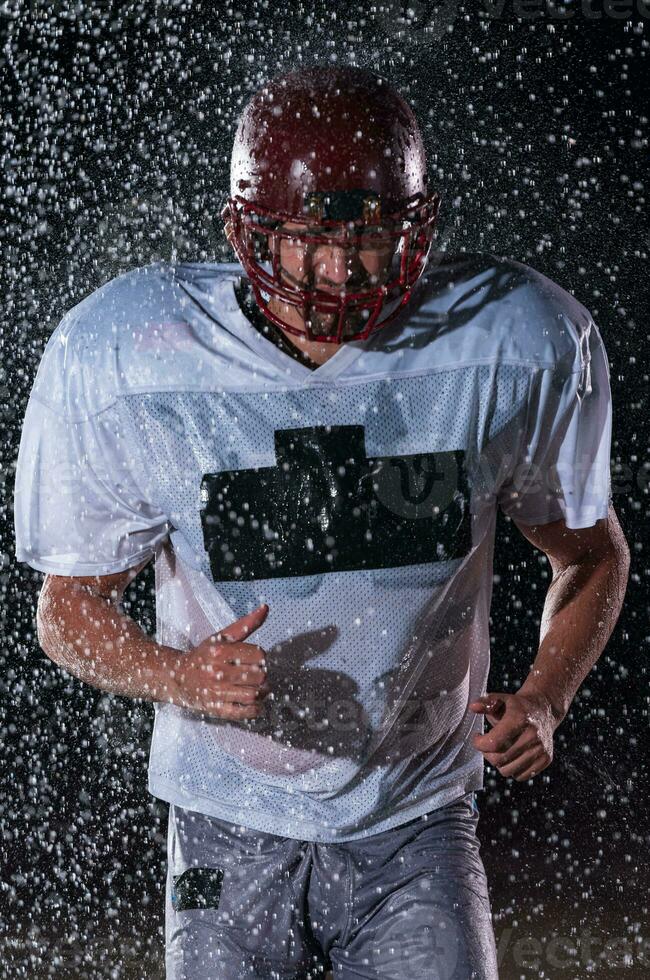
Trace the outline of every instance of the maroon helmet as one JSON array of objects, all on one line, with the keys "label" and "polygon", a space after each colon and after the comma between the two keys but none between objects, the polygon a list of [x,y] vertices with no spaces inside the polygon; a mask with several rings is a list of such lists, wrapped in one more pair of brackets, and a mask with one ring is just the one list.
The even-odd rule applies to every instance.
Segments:
[{"label": "maroon helmet", "polygon": [[[271,81],[248,102],[239,120],[231,159],[231,195],[221,214],[227,223],[228,237],[252,285],[258,305],[271,321],[292,333],[313,340],[338,343],[364,338],[394,318],[409,298],[426,265],[440,201],[439,194],[428,192],[425,153],[418,125],[410,106],[381,77],[360,68],[327,66],[303,69]],[[289,239],[309,251],[323,245],[347,249],[375,249],[390,257],[381,283],[370,288],[341,288],[335,293],[313,287],[313,275],[305,282],[290,282],[280,267],[280,240]],[[272,298],[302,311],[304,330],[284,321],[268,307]],[[332,318],[334,331],[315,333],[310,322],[310,309]],[[285,230],[285,222],[301,223],[306,230]]]}]

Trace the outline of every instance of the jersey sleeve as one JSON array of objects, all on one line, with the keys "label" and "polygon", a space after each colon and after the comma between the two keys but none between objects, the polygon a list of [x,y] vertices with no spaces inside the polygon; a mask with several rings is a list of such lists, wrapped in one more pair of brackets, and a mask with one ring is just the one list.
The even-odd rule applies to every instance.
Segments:
[{"label": "jersey sleeve", "polygon": [[611,448],[612,408],[608,363],[605,349],[596,325],[592,321],[589,330],[582,339],[582,367],[572,371],[559,366],[540,369],[532,375],[525,421],[521,430],[521,438],[507,477],[497,495],[499,504],[504,513],[523,524],[543,524],[562,519],[573,529],[593,526],[596,521],[607,516],[611,498],[610,452]]},{"label": "jersey sleeve", "polygon": [[59,329],[50,339],[44,352],[25,412],[17,462],[14,501],[16,557],[39,571],[61,575],[83,576],[115,573],[138,564],[145,556],[152,556],[171,528],[166,517],[141,489],[143,483],[137,445],[123,426],[115,403],[96,411],[89,410],[84,398],[83,369],[73,338]]}]

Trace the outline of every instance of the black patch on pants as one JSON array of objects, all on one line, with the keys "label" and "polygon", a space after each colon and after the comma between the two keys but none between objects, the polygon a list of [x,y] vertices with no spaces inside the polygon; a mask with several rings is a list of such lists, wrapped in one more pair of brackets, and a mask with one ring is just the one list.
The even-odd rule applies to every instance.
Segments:
[{"label": "black patch on pants", "polygon": [[194,909],[217,909],[219,904],[222,882],[224,874],[223,869],[193,867],[188,869],[181,874],[172,878],[172,905],[175,911]]}]

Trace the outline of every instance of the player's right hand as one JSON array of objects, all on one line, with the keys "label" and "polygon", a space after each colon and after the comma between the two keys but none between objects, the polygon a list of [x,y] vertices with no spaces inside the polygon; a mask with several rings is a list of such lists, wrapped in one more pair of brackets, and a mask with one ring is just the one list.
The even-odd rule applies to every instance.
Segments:
[{"label": "player's right hand", "polygon": [[173,701],[180,706],[212,716],[230,720],[256,718],[263,710],[263,700],[269,690],[266,680],[265,652],[260,646],[244,641],[265,622],[269,609],[264,604],[218,632],[207,637],[176,660],[173,675],[175,694]]}]

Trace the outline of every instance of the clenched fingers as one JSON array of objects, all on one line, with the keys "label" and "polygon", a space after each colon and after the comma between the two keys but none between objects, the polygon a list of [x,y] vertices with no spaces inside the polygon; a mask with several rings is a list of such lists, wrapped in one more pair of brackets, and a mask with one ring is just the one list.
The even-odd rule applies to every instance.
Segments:
[{"label": "clenched fingers", "polygon": [[205,688],[200,692],[203,697],[210,700],[215,703],[223,702],[247,704],[262,700],[263,694],[259,687],[255,687],[240,685],[233,685],[231,686],[220,686],[218,690]]},{"label": "clenched fingers", "polygon": [[209,648],[214,647],[214,652],[215,660],[220,662],[253,664],[264,666],[266,654],[263,648],[255,644],[240,642],[233,642],[226,644],[219,644],[215,637],[211,637],[203,644],[209,644]]},{"label": "clenched fingers", "polygon": [[214,701],[206,701],[204,706],[200,710],[207,714],[226,720],[239,720],[252,719],[260,716],[264,708],[264,704],[257,702],[253,702],[245,704],[241,704],[236,702]]},{"label": "clenched fingers", "polygon": [[266,669],[256,664],[235,664],[228,662],[223,663],[203,664],[200,668],[203,673],[209,675],[214,681],[235,684],[261,685],[266,679]]}]

